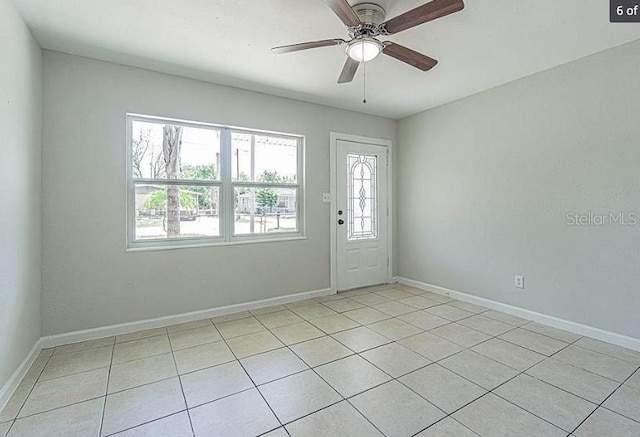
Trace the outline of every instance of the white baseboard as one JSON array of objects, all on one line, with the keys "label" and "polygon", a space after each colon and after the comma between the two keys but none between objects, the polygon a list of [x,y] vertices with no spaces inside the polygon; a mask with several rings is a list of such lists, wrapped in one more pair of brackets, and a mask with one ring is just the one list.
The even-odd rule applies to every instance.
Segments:
[{"label": "white baseboard", "polygon": [[294,302],[311,298],[334,294],[330,288],[304,292],[226,306],[145,320],[125,323],[54,335],[41,338],[41,348],[48,348],[77,342],[130,333],[142,330],[157,328],[176,324],[183,323],[245,311]]},{"label": "white baseboard", "polygon": [[488,299],[434,285],[401,277],[393,277],[394,282],[410,286],[427,291],[452,297],[462,301],[472,303],[546,325],[603,341],[638,351],[640,351],[640,339],[608,331],[598,328],[567,320]]},{"label": "white baseboard", "polygon": [[161,327],[245,311],[303,300],[311,298],[335,294],[330,288],[298,293],[204,310],[132,322],[42,337],[37,341],[25,359],[0,390],[0,412],[7,403],[42,349],[83,341],[97,339],[109,336],[125,334],[142,330]]},{"label": "white baseboard", "polygon": [[23,361],[14,372],[6,383],[2,387],[0,390],[0,411],[2,411],[26,374],[42,349],[42,339],[38,339]]}]

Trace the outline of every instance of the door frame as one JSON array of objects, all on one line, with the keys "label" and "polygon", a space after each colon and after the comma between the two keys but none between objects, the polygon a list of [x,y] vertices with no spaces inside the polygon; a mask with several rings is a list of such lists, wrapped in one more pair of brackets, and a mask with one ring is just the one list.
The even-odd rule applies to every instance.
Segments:
[{"label": "door frame", "polygon": [[393,188],[393,142],[389,140],[335,132],[330,132],[330,193],[331,197],[330,210],[330,288],[333,294],[337,292],[337,223],[337,167],[337,142],[340,140],[352,142],[386,147],[388,151],[387,166],[387,204],[389,213],[387,220],[387,257],[389,261],[388,265],[387,278],[388,283],[392,283],[393,261],[393,213],[394,209]]}]

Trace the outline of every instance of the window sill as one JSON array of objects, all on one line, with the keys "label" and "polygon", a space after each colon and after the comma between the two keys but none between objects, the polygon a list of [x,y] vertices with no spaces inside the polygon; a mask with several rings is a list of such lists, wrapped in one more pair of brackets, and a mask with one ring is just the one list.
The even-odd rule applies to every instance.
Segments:
[{"label": "window sill", "polygon": [[139,243],[133,243],[125,249],[125,252],[136,252],[157,251],[213,247],[218,247],[265,243],[274,243],[294,241],[306,240],[306,236],[302,235],[292,235],[288,236],[267,238],[254,238],[248,237],[245,239],[239,239],[232,241],[223,241],[197,242],[181,244],[168,245],[163,242]]}]

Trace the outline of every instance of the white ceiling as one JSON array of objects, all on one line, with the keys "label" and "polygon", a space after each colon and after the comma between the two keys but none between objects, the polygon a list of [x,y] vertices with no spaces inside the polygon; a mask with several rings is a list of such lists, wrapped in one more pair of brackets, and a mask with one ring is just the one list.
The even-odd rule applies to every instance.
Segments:
[{"label": "white ceiling", "polygon": [[[361,68],[352,84],[338,85],[336,81],[345,58],[342,46],[274,56],[269,49],[274,46],[313,40],[347,36],[345,28],[321,0],[13,0],[43,48],[127,64],[282,96],[395,118],[401,118],[606,49],[640,38],[640,25],[609,23],[609,1],[600,0],[467,0],[463,11],[386,38],[422,52],[441,61],[438,66],[426,73],[383,55],[367,64],[367,104],[362,103],[363,81]],[[386,3],[388,19],[421,4],[426,0],[374,0]]]}]

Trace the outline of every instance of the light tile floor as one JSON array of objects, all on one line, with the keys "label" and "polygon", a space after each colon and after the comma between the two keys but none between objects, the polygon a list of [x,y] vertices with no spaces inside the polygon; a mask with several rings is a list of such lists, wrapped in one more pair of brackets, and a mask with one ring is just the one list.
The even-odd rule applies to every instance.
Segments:
[{"label": "light tile floor", "polygon": [[36,436],[265,436],[269,437],[302,436],[417,436],[421,437],[512,436],[640,436],[640,353],[442,296],[395,284],[262,309],[43,350],[0,415],[0,437]]}]

